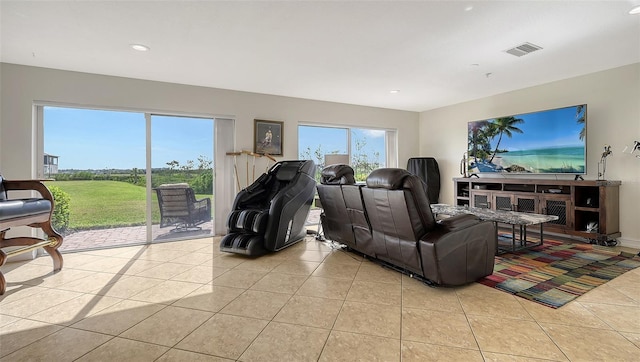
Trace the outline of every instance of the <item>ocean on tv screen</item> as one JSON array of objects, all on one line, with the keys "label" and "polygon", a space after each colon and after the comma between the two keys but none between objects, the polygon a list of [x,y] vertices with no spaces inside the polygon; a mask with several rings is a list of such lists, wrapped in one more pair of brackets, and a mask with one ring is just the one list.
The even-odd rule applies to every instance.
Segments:
[{"label": "ocean on tv screen", "polygon": [[473,173],[482,172],[494,172],[499,173],[503,172],[514,173],[576,173],[581,174],[585,172],[585,148],[578,146],[570,146],[568,147],[559,147],[529,150],[522,150],[503,152],[497,154],[491,162],[487,159],[475,161],[472,156],[470,159],[469,171]]}]

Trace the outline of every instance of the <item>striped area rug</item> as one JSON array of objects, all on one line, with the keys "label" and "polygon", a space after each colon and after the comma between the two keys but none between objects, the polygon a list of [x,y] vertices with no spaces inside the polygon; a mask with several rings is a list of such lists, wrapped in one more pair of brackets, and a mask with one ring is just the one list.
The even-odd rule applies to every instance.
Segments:
[{"label": "striped area rug", "polygon": [[553,308],[558,308],[592,289],[629,271],[640,266],[640,257],[635,254],[612,249],[607,247],[580,243],[566,243],[546,239],[543,245],[515,253],[502,254],[496,257],[496,263],[493,274],[478,281],[480,283]]}]

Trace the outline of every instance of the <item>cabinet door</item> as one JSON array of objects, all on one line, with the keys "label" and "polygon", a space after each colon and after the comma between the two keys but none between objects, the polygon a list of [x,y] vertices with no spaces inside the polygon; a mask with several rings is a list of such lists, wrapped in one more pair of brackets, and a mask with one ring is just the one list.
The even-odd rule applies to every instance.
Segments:
[{"label": "cabinet door", "polygon": [[529,213],[535,213],[539,210],[538,203],[538,197],[536,196],[514,195],[514,204],[515,206],[514,211]]},{"label": "cabinet door", "polygon": [[483,191],[472,191],[471,196],[472,200],[472,207],[483,208],[491,209],[491,197],[492,193],[491,192]]},{"label": "cabinet door", "polygon": [[514,210],[514,206],[513,202],[514,198],[512,193],[495,192],[492,196],[493,206],[494,210],[512,211]]},{"label": "cabinet door", "polygon": [[555,225],[559,227],[572,227],[572,220],[570,212],[570,197],[567,195],[547,195],[543,196],[540,196],[540,206],[542,214],[553,215],[558,216],[558,220],[548,222],[548,224]]},{"label": "cabinet door", "polygon": [[492,197],[493,207],[496,210],[513,211],[533,213],[538,212],[538,198],[534,195],[515,195],[510,192],[494,192]]}]

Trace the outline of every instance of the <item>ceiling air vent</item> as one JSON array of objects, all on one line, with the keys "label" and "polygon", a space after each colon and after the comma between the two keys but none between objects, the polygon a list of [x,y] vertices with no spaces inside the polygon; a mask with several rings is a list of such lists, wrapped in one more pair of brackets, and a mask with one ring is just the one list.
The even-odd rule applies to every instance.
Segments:
[{"label": "ceiling air vent", "polygon": [[522,56],[533,52],[542,49],[542,47],[529,43],[524,43],[522,44],[507,50],[505,52],[515,56],[521,57]]}]

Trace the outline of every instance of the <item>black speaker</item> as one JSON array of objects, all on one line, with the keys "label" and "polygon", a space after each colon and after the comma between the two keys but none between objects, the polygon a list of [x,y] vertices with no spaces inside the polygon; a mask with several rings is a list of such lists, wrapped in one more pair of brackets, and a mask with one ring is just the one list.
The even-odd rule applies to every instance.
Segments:
[{"label": "black speaker", "polygon": [[427,195],[431,204],[438,203],[440,190],[440,174],[438,164],[434,157],[421,157],[419,158],[409,158],[407,165],[407,170],[421,178],[425,182]]}]

